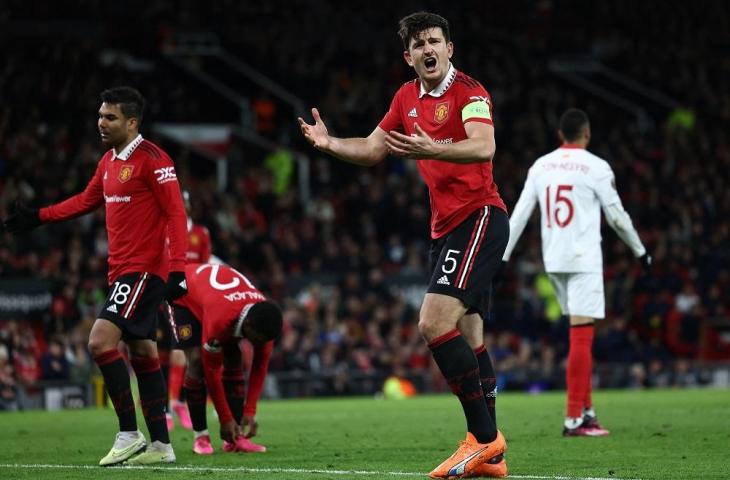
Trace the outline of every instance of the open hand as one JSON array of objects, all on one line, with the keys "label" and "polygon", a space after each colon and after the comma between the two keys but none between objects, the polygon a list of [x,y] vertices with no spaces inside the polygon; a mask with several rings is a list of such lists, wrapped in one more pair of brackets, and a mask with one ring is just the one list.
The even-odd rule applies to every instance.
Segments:
[{"label": "open hand", "polygon": [[415,122],[414,127],[416,133],[410,136],[394,131],[387,132],[385,139],[385,143],[390,153],[395,156],[403,158],[418,159],[423,159],[432,157],[436,153],[437,143],[433,141],[419,125]]},{"label": "open hand", "polygon": [[317,109],[312,107],[312,115],[315,121],[314,125],[307,124],[300,116],[298,119],[301,131],[305,138],[311,145],[320,150],[326,150],[330,144],[330,137],[326,126],[321,118]]}]

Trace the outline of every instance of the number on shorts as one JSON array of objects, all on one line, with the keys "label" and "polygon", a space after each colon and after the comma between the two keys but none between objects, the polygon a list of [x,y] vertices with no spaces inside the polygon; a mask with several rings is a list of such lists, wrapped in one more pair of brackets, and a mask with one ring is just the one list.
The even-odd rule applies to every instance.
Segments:
[{"label": "number on shorts", "polygon": [[[452,254],[457,255],[461,252],[458,250],[449,249],[444,260],[444,264],[442,266],[442,271],[447,274],[450,274],[455,271],[458,262],[456,258],[452,257]],[[451,266],[447,269],[447,263]]]},{"label": "number on shorts", "polygon": [[116,281],[118,282],[114,282],[114,286],[111,293],[110,297],[113,302],[120,305],[126,303],[131,292],[131,286],[128,284]]}]

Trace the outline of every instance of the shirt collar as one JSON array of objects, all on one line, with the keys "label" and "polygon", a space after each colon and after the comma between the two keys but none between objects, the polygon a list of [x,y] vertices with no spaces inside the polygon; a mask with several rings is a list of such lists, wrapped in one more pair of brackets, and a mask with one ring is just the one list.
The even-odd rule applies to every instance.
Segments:
[{"label": "shirt collar", "polygon": [[428,92],[424,88],[423,84],[419,80],[420,89],[419,98],[421,98],[427,94],[433,97],[439,97],[443,96],[448,89],[449,89],[453,82],[457,73],[457,71],[450,61],[449,68],[447,74],[437,87]]},{"label": "shirt collar", "polygon": [[113,155],[112,160],[119,159],[123,161],[127,161],[131,155],[140,144],[143,140],[142,134],[138,134],[136,138],[131,142],[118,154],[114,148],[113,151]]}]

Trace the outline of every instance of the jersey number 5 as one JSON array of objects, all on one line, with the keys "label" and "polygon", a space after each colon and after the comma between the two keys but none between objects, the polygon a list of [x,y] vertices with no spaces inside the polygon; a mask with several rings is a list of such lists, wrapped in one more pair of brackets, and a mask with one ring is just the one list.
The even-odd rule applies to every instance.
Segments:
[{"label": "jersey number 5", "polygon": [[[573,190],[573,185],[558,185],[555,194],[554,203],[551,197],[551,186],[547,186],[546,191],[546,207],[547,227],[552,228],[552,219],[559,228],[563,228],[569,225],[573,218],[574,212],[574,208],[573,203],[569,197],[564,194]],[[563,208],[561,208],[561,203],[564,204],[567,213],[563,214]]]}]

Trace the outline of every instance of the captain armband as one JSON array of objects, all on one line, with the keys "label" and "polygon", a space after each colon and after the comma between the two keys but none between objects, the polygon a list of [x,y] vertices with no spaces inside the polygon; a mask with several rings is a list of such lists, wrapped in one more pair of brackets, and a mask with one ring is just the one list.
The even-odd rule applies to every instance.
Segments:
[{"label": "captain armband", "polygon": [[489,105],[485,100],[480,100],[467,104],[462,110],[462,123],[473,119],[492,120],[491,110]]}]

